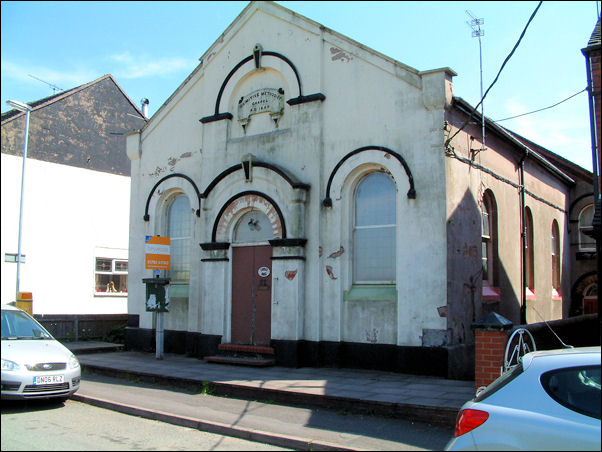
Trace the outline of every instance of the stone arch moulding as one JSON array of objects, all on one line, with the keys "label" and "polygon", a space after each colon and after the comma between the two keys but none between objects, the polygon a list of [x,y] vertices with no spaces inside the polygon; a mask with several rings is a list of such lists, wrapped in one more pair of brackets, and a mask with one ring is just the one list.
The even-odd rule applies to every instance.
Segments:
[{"label": "stone arch moulding", "polygon": [[224,179],[231,174],[237,171],[244,171],[246,179],[250,170],[248,166],[265,168],[275,173],[281,177],[294,189],[308,190],[310,186],[297,180],[297,179],[286,171],[272,164],[260,161],[247,161],[232,166],[228,168],[221,173],[211,182],[200,196],[203,199],[207,198],[211,191]]},{"label": "stone arch moulding", "polygon": [[583,274],[578,278],[571,288],[571,303],[569,307],[569,317],[583,314],[583,291],[589,286],[593,284],[598,284],[596,271],[591,271]]},{"label": "stone arch moulding", "polygon": [[350,152],[339,161],[331,173],[328,180],[326,190],[326,195],[322,203],[326,207],[332,207],[332,200],[330,194],[331,186],[335,175],[339,169],[347,160],[353,156],[366,151],[377,150],[394,157],[403,167],[407,175],[410,188],[407,193],[407,197],[410,199],[416,199],[416,194],[413,177],[410,169],[407,163],[403,157],[397,153],[383,146],[365,146]]},{"label": "stone arch moulding", "polygon": [[286,227],[283,214],[279,207],[272,198],[262,192],[254,191],[246,191],[237,194],[230,198],[222,207],[216,217],[212,231],[212,243],[227,242],[227,232],[233,225],[233,220],[238,218],[240,212],[253,208],[261,211],[267,215],[271,223],[275,238],[286,239]]},{"label": "stone arch moulding", "polygon": [[[220,113],[220,105],[223,93],[230,80],[238,70],[239,70],[246,64],[257,59],[256,55],[252,54],[243,59],[238,63],[234,67],[226,77],[223,82],[218,93],[216,101],[214,114],[200,119],[203,124],[226,119],[232,119],[233,115],[228,112]],[[294,74],[297,82],[299,97],[288,99],[287,103],[292,106],[308,102],[321,101],[325,101],[325,95],[321,93],[317,93],[309,95],[303,95],[301,81],[299,73],[294,64],[285,56],[279,53],[271,51],[262,51],[261,56],[271,56],[279,59],[283,61],[290,67]],[[257,67],[257,61],[254,66]]]},{"label": "stone arch moulding", "polygon": [[165,176],[161,179],[154,185],[149,194],[146,203],[143,219],[146,223],[150,220],[150,216],[148,212],[151,199],[154,193],[159,186],[165,181],[174,177],[178,178],[182,178],[186,180],[191,184],[194,189],[197,196],[198,202],[198,208],[195,213],[197,217],[200,217],[201,199],[201,194],[198,188],[194,182],[190,177],[180,173],[176,173]]},{"label": "stone arch moulding", "polygon": [[583,209],[589,205],[594,203],[593,198],[594,195],[593,192],[584,193],[573,200],[568,210],[568,232],[570,233],[572,224],[578,224],[580,214]]}]

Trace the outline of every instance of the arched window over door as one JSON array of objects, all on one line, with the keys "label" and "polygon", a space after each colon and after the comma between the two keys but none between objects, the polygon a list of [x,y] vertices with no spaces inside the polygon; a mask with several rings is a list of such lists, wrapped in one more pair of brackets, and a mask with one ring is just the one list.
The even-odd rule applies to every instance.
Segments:
[{"label": "arched window over door", "polygon": [[355,284],[394,284],[396,279],[396,242],[395,238],[396,224],[396,185],[390,176],[383,172],[373,172],[364,177],[357,186],[354,198],[353,247],[353,280]]},{"label": "arched window over door", "polygon": [[168,272],[168,275],[171,279],[171,283],[180,283],[185,284],[189,283],[190,273],[191,250],[190,241],[192,237],[192,224],[193,226],[190,204],[187,196],[182,194],[174,197],[169,206],[167,212],[167,226],[166,234],[170,239],[171,268]]},{"label": "arched window over door", "polygon": [[265,242],[274,238],[274,234],[271,222],[270,221],[266,214],[258,210],[251,210],[242,216],[236,225],[233,240],[236,243],[250,243]]}]

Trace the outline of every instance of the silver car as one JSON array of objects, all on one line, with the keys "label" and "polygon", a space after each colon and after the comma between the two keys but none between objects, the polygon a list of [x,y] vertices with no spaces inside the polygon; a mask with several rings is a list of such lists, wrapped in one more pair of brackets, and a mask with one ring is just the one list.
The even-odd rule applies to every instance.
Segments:
[{"label": "silver car", "polygon": [[465,403],[458,414],[454,437],[446,446],[447,450],[601,450],[601,348],[591,347],[531,352],[523,356],[521,362],[477,394],[476,398]]},{"label": "silver car", "polygon": [[79,389],[81,370],[79,362],[72,352],[59,342],[32,317],[25,312],[13,306],[3,304],[1,314],[1,399],[67,398]]}]

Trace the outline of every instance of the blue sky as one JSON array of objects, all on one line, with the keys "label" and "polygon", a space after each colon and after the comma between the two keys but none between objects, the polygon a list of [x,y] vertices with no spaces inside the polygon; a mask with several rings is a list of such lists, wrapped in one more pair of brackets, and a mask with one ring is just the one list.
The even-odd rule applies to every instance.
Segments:
[{"label": "blue sky", "polygon": [[[150,100],[149,111],[151,117],[195,68],[203,54],[247,5],[247,1],[203,2],[32,2],[2,1],[1,6],[1,82],[2,112],[9,110],[7,99],[29,102],[54,94],[51,84],[66,91],[110,73],[136,105],[144,96]],[[466,11],[484,20],[482,37],[483,83],[486,91],[539,3],[535,1],[505,2],[378,2],[278,1],[281,5],[420,71],[449,67],[458,74],[454,79],[453,93],[476,106],[480,99],[479,43],[467,22],[471,20]],[[581,52],[594,30],[601,4],[594,1],[544,1],[519,46],[485,100],[485,116],[497,120],[545,108],[583,90],[586,86],[585,59]],[[499,123],[591,171],[592,167],[587,93],[583,92],[556,107]]]}]

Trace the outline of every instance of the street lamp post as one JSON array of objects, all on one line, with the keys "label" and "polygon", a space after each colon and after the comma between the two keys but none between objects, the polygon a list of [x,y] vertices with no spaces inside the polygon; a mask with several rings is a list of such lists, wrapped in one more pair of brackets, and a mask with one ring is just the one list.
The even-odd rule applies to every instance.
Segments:
[{"label": "street lamp post", "polygon": [[24,139],[22,163],[22,173],[21,184],[20,205],[18,238],[17,265],[16,288],[16,300],[19,296],[20,286],[21,245],[23,212],[24,189],[25,174],[28,144],[28,134],[30,114],[32,108],[30,105],[20,102],[8,99],[7,104],[13,108],[25,113],[25,120]]}]

